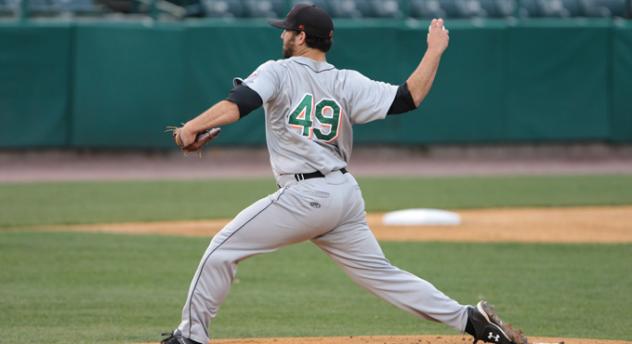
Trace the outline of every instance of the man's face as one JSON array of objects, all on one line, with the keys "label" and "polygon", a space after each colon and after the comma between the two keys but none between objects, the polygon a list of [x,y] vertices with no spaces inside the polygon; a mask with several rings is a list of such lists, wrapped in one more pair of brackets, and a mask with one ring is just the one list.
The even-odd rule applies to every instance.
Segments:
[{"label": "man's face", "polygon": [[283,42],[283,56],[284,58],[288,58],[293,56],[295,51],[295,38],[297,33],[293,31],[284,30],[281,35],[281,38]]}]

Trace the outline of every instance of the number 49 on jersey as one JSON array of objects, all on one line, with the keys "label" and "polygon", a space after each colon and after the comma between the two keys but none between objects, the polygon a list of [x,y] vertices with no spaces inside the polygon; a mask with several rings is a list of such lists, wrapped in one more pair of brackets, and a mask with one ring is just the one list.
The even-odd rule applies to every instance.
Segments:
[{"label": "number 49 on jersey", "polygon": [[307,92],[297,106],[290,114],[288,121],[290,126],[300,129],[300,134],[311,139],[315,136],[319,140],[330,142],[337,139],[340,122],[341,107],[334,99],[322,99],[314,106],[314,96]]}]

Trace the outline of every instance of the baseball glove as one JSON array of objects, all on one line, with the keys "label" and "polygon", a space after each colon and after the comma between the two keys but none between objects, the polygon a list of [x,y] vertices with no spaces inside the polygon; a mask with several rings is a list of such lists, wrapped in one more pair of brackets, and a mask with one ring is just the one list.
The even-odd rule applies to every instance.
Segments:
[{"label": "baseball glove", "polygon": [[196,135],[195,141],[185,146],[182,141],[180,136],[182,127],[168,126],[165,131],[171,133],[176,145],[183,151],[186,153],[189,152],[196,152],[201,150],[204,145],[218,136],[222,128],[211,128],[198,133]]}]

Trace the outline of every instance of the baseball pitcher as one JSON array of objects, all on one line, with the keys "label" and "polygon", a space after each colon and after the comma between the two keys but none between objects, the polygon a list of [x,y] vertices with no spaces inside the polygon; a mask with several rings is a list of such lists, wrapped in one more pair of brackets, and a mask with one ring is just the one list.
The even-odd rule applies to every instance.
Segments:
[{"label": "baseball pitcher", "polygon": [[352,126],[415,110],[430,91],[443,53],[448,46],[449,36],[442,19],[432,19],[427,36],[427,49],[419,65],[405,82],[399,86],[371,80],[355,70],[341,70],[326,61],[326,54],[330,49],[334,32],[333,21],[327,13],[313,5],[300,4],[293,7],[284,20],[272,21],[272,25],[283,30],[281,34],[284,59],[265,62],[243,81],[239,80],[226,98],[173,132],[176,144],[185,151],[196,151],[219,134],[219,127],[235,122],[259,107],[264,106],[267,145],[273,171],[279,190],[256,202],[241,212],[214,237],[203,256],[190,285],[180,324],[161,342],[165,344],[208,343],[209,337],[208,328],[228,293],[239,262],[252,256],[274,251],[286,245],[310,240],[326,254],[356,283],[377,296],[418,317],[443,323],[459,331],[471,334],[475,340],[503,344],[527,344],[527,338],[501,321],[491,307],[483,300],[475,306],[461,305],[438,290],[430,283],[392,265],[386,258],[366,222],[364,201],[358,183],[346,168],[352,152]]}]

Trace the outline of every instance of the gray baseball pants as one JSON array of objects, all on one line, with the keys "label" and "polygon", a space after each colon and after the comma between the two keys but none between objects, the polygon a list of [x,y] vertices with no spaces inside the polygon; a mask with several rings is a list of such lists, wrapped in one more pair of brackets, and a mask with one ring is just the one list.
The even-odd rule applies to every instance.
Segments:
[{"label": "gray baseball pants", "polygon": [[460,331],[464,331],[467,319],[467,308],[448,297],[428,282],[391,264],[385,257],[377,241],[366,222],[364,202],[358,184],[351,175],[335,171],[322,178],[315,178],[296,182],[292,176],[286,181],[281,181],[283,187],[276,192],[256,202],[241,212],[214,237],[203,256],[189,288],[188,296],[182,312],[182,321],[178,327],[184,336],[200,343],[206,343],[209,339],[208,327],[228,293],[236,273],[237,263],[249,257],[263,253],[272,252],[286,245],[310,240],[327,254],[359,285],[392,304],[419,317],[444,323]]}]

